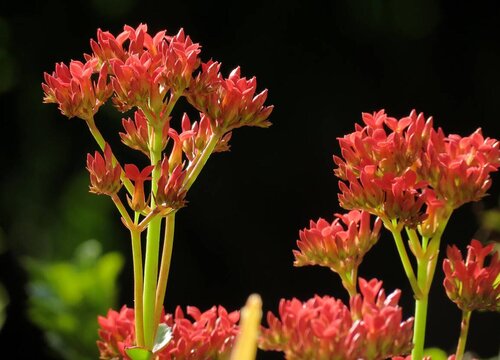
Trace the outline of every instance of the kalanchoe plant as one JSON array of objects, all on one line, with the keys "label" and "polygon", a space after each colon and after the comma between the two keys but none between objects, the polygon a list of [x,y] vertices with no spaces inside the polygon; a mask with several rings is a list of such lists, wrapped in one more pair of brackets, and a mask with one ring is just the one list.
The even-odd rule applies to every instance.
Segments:
[{"label": "kalanchoe plant", "polygon": [[[232,130],[244,126],[269,127],[268,118],[274,107],[264,105],[268,90],[256,94],[257,85],[255,77],[249,79],[243,78],[239,67],[232,71],[227,79],[220,74],[221,63],[210,61],[205,63],[199,58],[200,46],[185,35],[182,29],[173,37],[162,30],[155,35],[148,33],[147,25],[141,24],[136,28],[125,26],[124,31],[116,36],[106,31],[98,30],[97,39],[90,42],[92,53],[84,55],[85,62],[71,61],[69,65],[59,63],[52,74],[46,73],[42,87],[45,93],[44,102],[57,104],[63,115],[83,119],[104,154],[87,155],[87,168],[90,174],[90,191],[111,197],[131,235],[134,275],[134,311],[122,309],[120,313],[109,312],[108,319],[101,319],[101,340],[99,344],[102,359],[124,356],[128,347],[137,347],[129,353],[149,356],[157,350],[157,333],[164,332],[160,326],[171,258],[176,212],[186,204],[185,196],[213,152],[228,151]],[[122,121],[124,131],[119,134],[123,143],[130,148],[141,152],[148,158],[150,165],[140,168],[134,164],[121,165],[96,125],[95,116],[101,106],[110,99],[119,111],[134,111],[133,119],[127,118]],[[193,121],[184,113],[180,132],[171,127],[171,111],[182,96],[199,112],[199,121]],[[185,359],[181,353],[193,351],[193,340],[187,338],[181,312],[177,312],[175,321],[165,321],[170,327],[175,322],[173,335],[182,334],[184,340],[174,339],[179,354],[171,355],[173,359]],[[228,353],[231,343],[227,341],[228,336],[221,334],[215,343],[200,343],[196,351],[202,352],[203,345],[210,347],[209,358],[216,353]],[[230,327],[237,319],[237,314],[227,316],[221,309],[218,315],[223,317],[223,326]],[[205,326],[209,326],[206,316],[199,319],[194,310],[190,313]],[[160,236],[162,225],[164,229],[163,251],[160,255]],[[144,231],[146,235],[145,255],[143,259],[141,243]],[[126,191],[125,197],[120,192],[123,185]]]},{"label": "kalanchoe plant", "polygon": [[[57,103],[64,116],[83,119],[103,153],[86,156],[91,192],[110,196],[131,236],[134,280],[134,309],[123,307],[119,312],[112,310],[98,320],[100,325],[98,345],[102,359],[229,360],[252,360],[255,356],[261,310],[261,298],[252,295],[242,313],[242,332],[238,327],[239,312],[228,313],[221,305],[203,313],[193,306],[187,309],[188,319],[179,307],[174,314],[165,314],[163,307],[172,253],[176,212],[186,205],[188,192],[213,152],[228,151],[233,130],[245,126],[268,127],[273,106],[266,106],[267,90],[257,94],[256,78],[242,78],[239,66],[225,78],[220,72],[221,64],[214,61],[202,62],[199,47],[181,30],[173,37],[163,30],[151,36],[145,24],[134,28],[126,25],[118,36],[98,29],[96,40],[91,40],[91,54],[84,54],[84,61],[57,64],[53,74],[45,74],[44,103]],[[433,126],[433,121],[414,111],[399,120],[388,116],[382,111],[362,115],[363,124],[356,124],[353,132],[339,139],[342,156],[334,156],[335,174],[339,179],[339,203],[349,212],[336,215],[332,223],[321,218],[299,233],[298,250],[294,250],[295,266],[315,265],[326,266],[339,275],[350,296],[349,306],[331,297],[317,295],[304,302],[297,299],[281,300],[278,317],[268,313],[268,328],[261,327],[260,349],[282,351],[288,360],[377,359],[394,358],[420,360],[423,356],[429,294],[437,264],[442,236],[453,211],[465,203],[480,200],[491,186],[490,174],[500,168],[500,146],[497,140],[483,137],[480,128],[469,136],[448,135]],[[492,251],[492,245],[483,246],[475,240],[470,244],[466,261],[456,247],[448,247],[448,257],[443,264],[446,292],[463,312],[462,329],[456,353],[449,358],[462,360],[471,311],[500,311],[500,264],[496,253],[488,263],[485,259]],[[381,281],[358,279],[358,269],[365,255],[378,241],[382,225],[391,233],[415,298],[415,316],[403,321],[399,289],[386,297]],[[118,133],[124,145],[145,155],[149,165],[121,164],[95,124],[95,114],[109,99],[120,112],[134,111],[133,116],[122,120],[123,131]],[[171,128],[172,111],[181,97],[195,109],[200,119],[194,120],[183,114],[180,129]],[[143,256],[142,238],[146,241]]]}]

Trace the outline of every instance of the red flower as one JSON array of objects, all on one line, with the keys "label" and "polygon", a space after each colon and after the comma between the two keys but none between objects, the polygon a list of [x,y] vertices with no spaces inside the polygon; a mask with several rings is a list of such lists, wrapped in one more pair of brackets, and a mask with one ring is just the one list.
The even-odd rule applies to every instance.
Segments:
[{"label": "red flower", "polygon": [[[149,157],[150,156],[148,127],[147,120],[144,114],[141,110],[136,110],[134,114],[134,121],[130,118],[126,119],[122,119],[122,125],[126,132],[120,132],[119,134],[124,144],[133,149],[140,151]],[[169,124],[167,120],[164,126],[163,133],[163,148],[165,148],[168,138]]]},{"label": "red flower", "polygon": [[171,173],[169,169],[169,161],[166,156],[161,163],[161,175],[158,181],[158,188],[155,199],[157,205],[163,208],[178,209],[185,205],[185,201],[186,191],[183,187],[183,183],[187,172],[183,169],[182,164],[177,165]]},{"label": "red flower", "polygon": [[[192,123],[188,116],[185,112],[182,118],[182,133],[191,132],[192,136],[181,139],[182,143],[182,149],[189,161],[192,161],[204,150],[210,139],[214,134],[210,120],[205,114],[200,113],[200,120]],[[230,146],[229,143],[232,133],[228,132],[218,142],[213,152],[220,152],[229,151]]]},{"label": "red flower", "polygon": [[[344,182],[339,181],[339,187],[341,192],[338,196],[339,200],[341,206],[347,209],[354,209],[365,210],[384,219],[395,219],[409,226],[415,226],[425,217],[422,208],[425,202],[424,191],[426,182],[418,181],[416,175],[412,170],[408,170],[400,176],[396,176],[392,173],[387,173],[382,176],[377,173],[378,169],[373,165],[368,165],[360,171],[359,179],[350,171],[347,172],[349,188]],[[425,191],[431,191],[429,188]]]},{"label": "red flower", "polygon": [[[361,211],[354,210],[344,215],[336,214],[336,219],[331,223],[321,218],[316,222],[310,221],[310,228],[302,230],[299,234],[300,238],[296,243],[300,251],[294,250],[293,253],[295,257],[294,266],[317,265],[329,267],[333,271],[340,274],[343,280],[347,273],[351,283],[343,286],[354,286],[353,292],[355,292],[357,270],[364,256],[378,240],[380,230],[382,223],[380,219],[376,220],[372,230],[370,227],[370,214],[365,211]],[[350,278],[354,275],[354,279]]]},{"label": "red flower", "polygon": [[[223,306],[215,306],[202,313],[197,307],[187,306],[187,313],[193,320],[186,317],[180,307],[176,308],[175,315],[168,314],[163,317],[161,322],[169,326],[172,330],[172,340],[159,353],[155,353],[156,359],[161,360],[221,360],[228,359],[236,338],[239,328],[237,324],[240,316],[239,311],[228,313]],[[123,306],[119,313],[113,310],[109,311],[107,317],[98,317],[99,327],[98,333],[100,338],[97,342],[100,352],[100,359],[114,360],[119,359],[130,360],[124,350],[135,345],[134,310]]]},{"label": "red flower", "polygon": [[151,180],[150,175],[154,167],[153,165],[147,166],[141,171],[133,164],[125,164],[125,171],[126,177],[134,182],[135,186],[133,195],[132,200],[127,196],[128,201],[131,208],[132,209],[139,212],[144,210],[147,206],[144,191],[144,181]]},{"label": "red flower", "polygon": [[[468,137],[463,138],[457,135],[446,136],[440,128],[434,130],[432,117],[426,121],[423,115],[412,111],[410,115],[399,120],[389,117],[382,110],[372,114],[363,114],[364,127],[356,123],[354,132],[339,139],[342,157],[334,156],[334,161],[337,166],[334,172],[344,182],[339,185],[342,193],[339,197],[342,206],[351,209],[365,209],[380,216],[386,215],[389,219],[402,218],[414,225],[420,223],[426,216],[418,216],[419,206],[423,205],[423,200],[429,199],[427,215],[433,217],[426,225],[426,234],[433,234],[439,221],[449,216],[450,211],[469,201],[478,201],[491,185],[490,172],[497,171],[500,166],[500,144],[494,139],[484,138],[479,130]],[[394,205],[387,206],[385,199],[391,200],[391,195],[394,199]],[[411,176],[403,181],[394,181],[407,176]],[[428,194],[424,199],[419,198],[422,193]],[[404,204],[401,209],[397,209],[397,203]],[[384,207],[380,199],[384,199]],[[393,211],[392,216],[387,210]]]},{"label": "red flower", "polygon": [[413,319],[402,321],[402,310],[397,304],[400,292],[396,291],[386,298],[384,292],[381,288],[382,283],[375,280],[367,282],[360,278],[360,287],[362,295],[358,294],[351,301],[351,311],[341,301],[327,296],[322,297],[317,296],[303,303],[296,299],[288,300],[281,300],[279,308],[280,320],[269,311],[267,319],[269,327],[263,329],[259,347],[265,350],[283,351],[287,360],[310,359],[321,360],[344,359],[380,359],[408,353],[411,349],[411,343]]},{"label": "red flower", "polygon": [[134,346],[135,338],[134,315],[134,310],[123,306],[119,312],[110,309],[106,317],[98,316],[98,322],[100,327],[98,331],[99,339],[97,343],[100,353],[100,359],[130,359],[125,353],[125,349]]},{"label": "red flower", "polygon": [[[76,116],[85,120],[92,118],[99,108],[112,95],[112,90],[107,81],[107,68],[103,67],[99,72],[97,69],[97,59],[92,59],[84,63],[77,61],[71,61],[69,67],[63,63],[57,64],[55,70],[51,75],[44,73],[45,83],[41,83],[44,91],[44,103],[57,103],[63,115],[71,118]],[[92,80],[93,73],[99,73],[97,82]]]},{"label": "red flower", "polygon": [[106,142],[104,150],[104,158],[100,153],[96,151],[94,157],[87,153],[87,169],[90,174],[90,192],[101,194],[112,195],[117,193],[120,189],[122,185],[120,178],[122,170],[118,164],[113,165],[113,155],[110,146]]},{"label": "red flower", "polygon": [[165,105],[163,101],[167,94],[168,89],[165,85],[163,77],[164,68],[161,60],[161,55],[153,55],[149,52],[144,52],[140,57],[134,54],[129,56],[125,61],[117,59],[111,59],[110,63],[114,76],[111,80],[114,92],[113,101],[120,111],[124,112],[134,107],[140,107],[144,109],[150,109],[153,113],[158,114],[163,113]]},{"label": "red flower", "polygon": [[[483,247],[479,241],[473,239],[468,247],[467,257],[464,263],[460,250],[455,246],[448,246],[447,251],[447,258],[443,262],[443,269],[445,273],[444,286],[448,296],[458,307],[464,311],[483,310],[496,311],[500,311],[500,283],[498,280],[500,276],[500,263],[498,252],[495,252],[492,244]],[[489,265],[485,265],[485,258],[491,254]]]},{"label": "red flower", "polygon": [[186,318],[180,307],[176,308],[175,316],[169,315],[165,316],[165,321],[168,326],[172,327],[173,335],[173,340],[159,354],[159,360],[185,360],[198,359],[202,360],[229,359],[230,353],[235,341],[239,328],[237,324],[240,315],[238,311],[228,313],[224,307],[220,306],[215,306],[208,310],[202,313],[198,308],[187,306],[187,313],[193,320]]},{"label": "red flower", "polygon": [[462,137],[458,135],[451,135],[446,137],[440,132],[434,133],[427,151],[428,157],[423,162],[423,168],[424,176],[428,177],[431,185],[435,190],[438,196],[443,199],[453,208],[457,208],[468,202],[480,200],[491,186],[490,174],[498,170],[500,166],[500,144],[496,139],[484,138],[480,129],[467,137]]},{"label": "red flower", "polygon": [[193,43],[189,36],[185,36],[183,28],[177,34],[169,39],[169,46],[162,49],[163,62],[165,66],[164,74],[166,78],[166,83],[177,92],[181,92],[188,87],[191,81],[193,72],[200,64],[200,60],[198,56],[201,51],[199,43]]},{"label": "red flower", "polygon": [[202,65],[202,70],[193,81],[189,88],[187,95],[187,100],[200,111],[208,115],[212,123],[213,128],[223,133],[229,132],[233,129],[244,126],[253,126],[266,127],[270,126],[270,122],[267,120],[273,109],[273,106],[264,107],[264,103],[267,97],[267,89],[255,96],[256,88],[256,78],[254,77],[249,80],[240,77],[240,67],[237,68],[232,71],[227,79],[223,79],[219,73],[220,64],[215,62],[210,62]]}]

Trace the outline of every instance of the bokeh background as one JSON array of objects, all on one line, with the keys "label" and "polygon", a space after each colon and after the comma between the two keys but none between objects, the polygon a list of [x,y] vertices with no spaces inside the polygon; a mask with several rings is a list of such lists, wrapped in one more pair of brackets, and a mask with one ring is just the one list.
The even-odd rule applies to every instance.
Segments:
[{"label": "bokeh background", "polygon": [[[265,311],[276,310],[280,297],[307,299],[315,294],[328,294],[347,299],[337,276],[322,268],[294,268],[292,252],[300,229],[308,226],[309,219],[328,218],[340,211],[331,155],[339,153],[336,138],[350,132],[362,113],[385,108],[388,113],[399,118],[414,109],[424,112],[448,133],[468,134],[481,126],[486,136],[500,138],[498,107],[500,96],[500,8],[496,3],[420,0],[203,2],[183,1],[96,0],[80,1],[53,0],[27,2],[3,1],[0,7],[0,113],[1,128],[0,217],[0,349],[12,348],[18,359],[95,359],[96,317],[110,306],[132,305],[132,280],[129,238],[108,198],[89,195],[84,156],[97,148],[82,121],[65,119],[53,105],[42,105],[43,71],[52,72],[56,62],[82,58],[82,52],[90,52],[89,41],[99,27],[117,34],[125,24],[147,23],[152,33],[166,28],[172,34],[181,28],[203,47],[201,58],[222,61],[225,75],[240,64],[244,76],[257,76],[259,89],[269,88],[269,104],[275,104],[271,129],[243,128],[233,133],[232,152],[214,155],[188,195],[189,205],[178,214],[173,258],[166,302],[167,312],[178,306],[194,305],[204,309],[219,303],[231,310],[241,307],[250,293],[257,292],[263,297]],[[473,235],[483,240],[498,240],[500,176],[495,175],[491,195],[480,203],[465,206],[455,213],[444,236],[445,243],[456,243],[463,249]],[[411,292],[390,237],[386,232],[361,266],[360,276],[382,278],[388,291],[401,287],[404,293],[401,303],[408,317],[413,311]],[[441,274],[438,270],[431,299],[427,343],[452,353],[456,345],[460,314],[444,293]],[[499,314],[474,313],[468,345],[481,358],[491,358],[499,354]],[[97,122],[122,159],[137,160],[119,143],[120,115],[109,107],[99,112]],[[281,355],[259,353],[259,359],[280,359]]]}]

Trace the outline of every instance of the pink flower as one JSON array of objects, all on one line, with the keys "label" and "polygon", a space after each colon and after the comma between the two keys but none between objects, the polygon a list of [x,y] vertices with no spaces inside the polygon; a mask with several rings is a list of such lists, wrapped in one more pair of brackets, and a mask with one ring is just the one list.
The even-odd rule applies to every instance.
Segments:
[{"label": "pink flower", "polygon": [[[68,118],[77,117],[87,120],[92,118],[99,108],[112,95],[112,90],[107,81],[108,72],[106,67],[101,68],[98,72],[96,59],[92,59],[84,63],[77,61],[71,61],[69,67],[63,63],[57,64],[55,70],[52,74],[44,73],[45,83],[41,83],[44,91],[44,103],[57,103],[63,115],[67,116]],[[92,79],[94,72],[99,74],[97,82]]]},{"label": "pink flower", "polygon": [[98,331],[99,339],[97,343],[100,353],[100,359],[129,359],[124,350],[135,345],[134,310],[123,305],[119,313],[110,309],[106,317],[98,316],[98,322],[100,327]]},{"label": "pink flower", "polygon": [[303,303],[296,299],[288,300],[281,300],[279,308],[280,320],[269,312],[267,319],[269,328],[263,328],[259,347],[266,350],[284,351],[286,359],[292,360],[303,359],[325,360],[340,359],[380,359],[408,353],[411,349],[413,318],[402,322],[402,310],[397,304],[401,292],[396,291],[387,297],[381,288],[382,282],[375,280],[368,282],[360,278],[360,285],[361,293],[351,299],[350,310],[339,300],[326,296],[322,297],[317,296]]},{"label": "pink flower", "polygon": [[[500,276],[500,261],[498,256],[498,252],[494,251],[493,244],[488,245],[483,247],[478,240],[473,239],[468,247],[467,257],[464,263],[460,250],[455,246],[448,246],[447,251],[447,258],[443,262],[443,269],[445,273],[444,286],[448,296],[458,307],[464,311],[483,310],[496,311],[500,311],[500,283],[498,280]],[[488,265],[485,264],[485,260],[488,255],[492,255]]]},{"label": "pink flower", "polygon": [[370,213],[363,211],[352,210],[346,214],[336,214],[336,219],[331,223],[321,218],[316,222],[311,221],[309,229],[302,230],[299,234],[300,240],[296,241],[299,251],[295,250],[293,252],[295,259],[294,266],[317,265],[328,267],[333,271],[340,274],[343,280],[347,273],[349,280],[354,274],[354,279],[351,279],[351,284],[344,284],[344,286],[354,286],[353,292],[356,292],[355,288],[357,269],[361,263],[364,256],[378,240],[380,230],[382,223],[380,219],[376,220],[372,230],[370,227]]},{"label": "pink flower", "polygon": [[87,153],[87,169],[90,175],[90,192],[98,194],[114,195],[119,191],[122,185],[120,178],[122,171],[118,164],[113,165],[113,155],[110,146],[106,142],[104,149],[104,158],[100,153],[96,151],[94,157]]}]

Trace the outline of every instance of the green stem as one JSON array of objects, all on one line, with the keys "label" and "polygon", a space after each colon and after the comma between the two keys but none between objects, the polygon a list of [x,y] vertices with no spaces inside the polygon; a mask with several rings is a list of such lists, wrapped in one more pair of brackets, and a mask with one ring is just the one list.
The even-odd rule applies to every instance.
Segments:
[{"label": "green stem", "polygon": [[119,195],[115,194],[111,196],[113,202],[120,213],[128,229],[132,228],[133,224],[131,219],[121,200],[118,196]]},{"label": "green stem", "polygon": [[[153,346],[156,333],[155,320],[155,304],[158,270],[158,263],[160,239],[162,217],[154,217],[150,222],[147,229],[145,265],[143,298],[144,304],[144,339],[146,349],[151,350]],[[151,188],[151,194],[156,194],[158,185],[158,180],[161,174],[161,170],[159,164],[161,160],[162,150],[162,128],[155,128],[153,134],[153,143],[150,152],[151,164],[155,166],[152,173]],[[151,208],[155,208],[155,203],[154,196],[151,196]]]},{"label": "green stem", "polygon": [[216,146],[220,138],[220,136],[216,134],[213,134],[206,146],[203,150],[199,158],[198,158],[187,168],[188,174],[184,183],[184,189],[188,191],[198,176],[205,165]]},{"label": "green stem", "polygon": [[135,322],[136,340],[137,346],[142,347],[145,345],[144,340],[143,307],[143,299],[142,295],[143,287],[143,277],[142,260],[141,237],[140,231],[134,230],[131,231],[132,249],[133,262],[134,284],[134,302]]},{"label": "green stem", "polygon": [[419,285],[415,276],[413,268],[408,256],[401,234],[401,230],[399,230],[396,221],[384,221],[385,226],[390,230],[392,234],[405,272],[412,288],[415,298],[419,298],[422,297],[422,291]]},{"label": "green stem", "polygon": [[[102,135],[98,129],[96,125],[93,117],[85,120],[91,133],[102,151],[104,151],[105,143],[106,143]],[[130,195],[132,195],[134,191],[134,187],[131,181],[126,177],[124,172],[120,164],[120,168],[122,169],[121,175],[121,179],[127,190]],[[113,155],[113,162],[119,164],[119,163],[114,154]]]},{"label": "green stem", "polygon": [[424,259],[417,259],[418,265],[417,275],[419,288],[423,290],[421,296],[416,298],[415,303],[415,316],[413,340],[412,360],[421,360],[423,357],[423,353],[425,341],[426,324],[428,305],[429,288],[427,288],[427,284],[429,284],[427,271],[428,269],[428,261],[425,257]]},{"label": "green stem", "polygon": [[175,211],[166,217],[165,228],[164,240],[161,264],[157,288],[156,295],[155,322],[156,328],[160,321],[167,285],[171,261],[173,246],[174,237],[175,219]]},{"label": "green stem", "polygon": [[465,347],[469,328],[470,323],[471,311],[464,310],[462,313],[461,330],[459,339],[456,352],[456,360],[462,360],[465,351]]},{"label": "green stem", "polygon": [[354,297],[357,293],[357,268],[355,268],[350,273],[344,272],[346,273],[339,273],[339,274],[341,278],[343,287],[346,289],[349,294],[350,298]]}]

